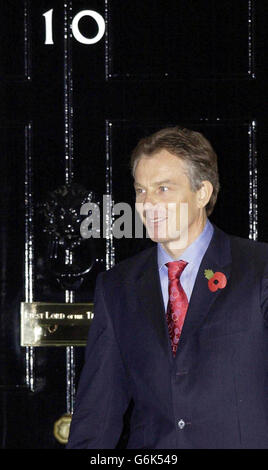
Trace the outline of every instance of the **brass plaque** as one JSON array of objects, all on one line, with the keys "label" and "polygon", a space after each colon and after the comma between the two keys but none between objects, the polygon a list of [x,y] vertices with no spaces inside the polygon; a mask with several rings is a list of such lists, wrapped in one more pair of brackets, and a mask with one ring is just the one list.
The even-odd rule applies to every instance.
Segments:
[{"label": "brass plaque", "polygon": [[87,341],[88,331],[92,320],[94,316],[93,309],[93,303],[57,303],[35,302],[30,303],[22,302],[21,305],[21,346],[85,346]]}]

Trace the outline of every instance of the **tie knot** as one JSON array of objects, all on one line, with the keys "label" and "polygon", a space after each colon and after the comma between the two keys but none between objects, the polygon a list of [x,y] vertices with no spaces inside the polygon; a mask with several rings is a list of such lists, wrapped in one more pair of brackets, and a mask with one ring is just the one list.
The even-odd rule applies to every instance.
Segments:
[{"label": "tie knot", "polygon": [[175,261],[166,263],[166,265],[168,268],[168,277],[170,281],[176,279],[176,278],[179,279],[184,269],[188,263],[189,262],[187,262],[183,260],[178,260],[180,261]]}]

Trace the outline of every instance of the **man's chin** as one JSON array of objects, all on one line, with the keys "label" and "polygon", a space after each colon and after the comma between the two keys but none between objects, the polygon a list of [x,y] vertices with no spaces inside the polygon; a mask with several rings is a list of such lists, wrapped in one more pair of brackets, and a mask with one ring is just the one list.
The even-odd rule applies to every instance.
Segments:
[{"label": "man's chin", "polygon": [[178,236],[173,238],[171,237],[164,237],[159,235],[153,234],[151,234],[147,232],[148,235],[151,240],[156,243],[161,243],[164,248],[167,247],[171,250],[182,250],[187,248],[188,244],[188,236],[182,237],[178,237]]},{"label": "man's chin", "polygon": [[173,239],[169,237],[165,235],[165,236],[154,232],[148,231],[147,230],[147,234],[150,239],[154,242],[161,243],[167,243]]},{"label": "man's chin", "polygon": [[162,237],[153,236],[149,236],[149,237],[153,242],[160,243],[168,243],[169,239]]}]

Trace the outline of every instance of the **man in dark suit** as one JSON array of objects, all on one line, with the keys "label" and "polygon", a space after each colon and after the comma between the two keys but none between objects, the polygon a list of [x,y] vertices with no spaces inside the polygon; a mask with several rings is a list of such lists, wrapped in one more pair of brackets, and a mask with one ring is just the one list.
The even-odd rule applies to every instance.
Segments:
[{"label": "man in dark suit", "polygon": [[[219,190],[217,158],[209,142],[199,133],[176,127],[162,130],[140,141],[132,155],[132,166],[138,211],[155,245],[123,261],[98,276],[95,293],[95,316],[89,333],[85,364],[80,380],[70,434],[68,448],[108,449],[116,447],[123,428],[123,417],[130,403],[133,403],[127,448],[165,449],[234,448],[268,448],[268,249],[266,244],[227,235],[209,221]],[[181,217],[183,204],[188,204],[188,217]],[[170,212],[162,210],[171,206]]]}]

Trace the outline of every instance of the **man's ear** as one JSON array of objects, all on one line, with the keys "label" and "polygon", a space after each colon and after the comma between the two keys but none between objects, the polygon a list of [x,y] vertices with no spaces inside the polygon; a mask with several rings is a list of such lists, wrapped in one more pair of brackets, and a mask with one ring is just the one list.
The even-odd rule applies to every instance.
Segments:
[{"label": "man's ear", "polygon": [[200,189],[197,192],[197,203],[199,208],[204,208],[208,203],[211,197],[213,190],[213,186],[210,181],[204,180],[201,185]]}]

